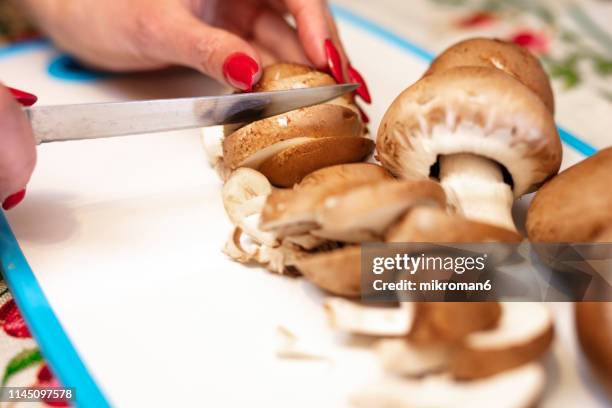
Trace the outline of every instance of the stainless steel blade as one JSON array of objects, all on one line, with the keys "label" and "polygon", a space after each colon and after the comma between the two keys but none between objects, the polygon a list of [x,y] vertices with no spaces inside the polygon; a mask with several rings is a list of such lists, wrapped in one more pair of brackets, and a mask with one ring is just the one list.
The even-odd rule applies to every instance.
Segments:
[{"label": "stainless steel blade", "polygon": [[359,84],[343,84],[329,86],[278,91],[203,97],[124,102],[30,107],[24,109],[31,123],[37,143],[102,138],[183,129],[252,121],[330,100],[356,89]]}]

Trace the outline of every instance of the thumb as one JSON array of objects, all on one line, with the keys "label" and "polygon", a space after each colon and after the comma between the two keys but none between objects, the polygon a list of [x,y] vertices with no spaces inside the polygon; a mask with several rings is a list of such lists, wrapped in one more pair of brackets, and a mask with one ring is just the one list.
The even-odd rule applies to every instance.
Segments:
[{"label": "thumb", "polygon": [[8,209],[15,204],[14,196],[23,196],[22,192],[30,178],[36,161],[35,141],[30,127],[26,118],[19,105],[5,87],[0,85],[0,147],[0,192],[0,199],[3,203],[3,208]]},{"label": "thumb", "polygon": [[261,69],[260,58],[256,50],[247,42],[236,35],[224,30],[207,25],[192,15],[186,13],[179,18],[172,19],[172,29],[165,32],[164,40],[167,52],[174,57],[174,62],[194,68],[212,77],[221,82],[225,82],[237,89],[249,91],[261,76]]}]

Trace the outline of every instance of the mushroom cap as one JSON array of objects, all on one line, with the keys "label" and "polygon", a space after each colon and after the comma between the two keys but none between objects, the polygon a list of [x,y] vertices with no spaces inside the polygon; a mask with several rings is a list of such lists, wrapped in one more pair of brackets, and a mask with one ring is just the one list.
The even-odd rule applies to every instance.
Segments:
[{"label": "mushroom cap", "polygon": [[291,190],[275,190],[268,197],[262,212],[261,223],[261,229],[268,231],[275,231],[281,236],[301,234],[317,227],[316,212],[326,198],[343,193],[351,189],[365,184],[392,179],[391,174],[379,165],[367,163],[351,163],[326,167],[315,171],[307,175]]},{"label": "mushroom cap", "polygon": [[582,348],[590,363],[610,393],[612,393],[612,349],[610,346],[612,343],[612,303],[608,302],[580,302],[575,304],[575,315],[577,334]]},{"label": "mushroom cap", "polygon": [[231,168],[246,166],[257,168],[264,159],[257,160],[257,153],[262,157],[266,158],[285,149],[279,145],[269,151],[263,150],[280,142],[297,138],[303,139],[302,143],[325,137],[355,137],[361,135],[363,128],[361,121],[357,113],[345,107],[331,104],[320,104],[287,112],[283,114],[263,119],[249,124],[242,127],[226,137],[223,143],[223,150],[225,161]]},{"label": "mushroom cap", "polygon": [[307,143],[299,144],[286,149],[270,157],[259,166],[259,170],[268,177],[272,184],[282,187],[290,187],[297,183],[305,176],[313,171],[325,167],[345,163],[361,162],[374,150],[374,141],[361,137],[326,137],[313,140]]},{"label": "mushroom cap", "polygon": [[428,207],[420,207],[412,210],[398,223],[391,228],[386,237],[387,242],[445,243],[472,243],[491,242],[518,243],[522,241],[522,237],[517,233],[503,228],[480,222],[471,220],[458,215],[449,214],[439,209]]},{"label": "mushroom cap", "polygon": [[610,177],[612,173],[612,147],[605,149],[565,170],[545,184],[537,193],[531,204],[527,214],[526,228],[530,240],[537,242],[611,242],[612,230],[612,190],[610,186]]},{"label": "mushroom cap", "polygon": [[352,242],[381,241],[384,234],[391,224],[411,208],[421,206],[433,206],[437,208],[446,208],[446,196],[441,186],[433,180],[389,180],[366,185],[350,190],[344,194],[328,197],[324,202],[317,214],[317,220],[321,228],[311,232],[315,235],[335,241]]},{"label": "mushroom cap", "polygon": [[348,246],[343,248],[334,250],[329,252],[324,252],[304,257],[296,261],[295,265],[300,272],[310,281],[320,288],[337,295],[349,297],[357,297],[360,295],[361,279],[361,248],[358,246]]},{"label": "mushroom cap", "polygon": [[438,156],[460,153],[471,153],[488,158],[504,166],[512,177],[514,196],[518,197],[533,190],[557,172],[561,164],[562,152],[561,144],[552,115],[540,99],[519,81],[497,69],[480,67],[456,67],[434,75],[426,76],[400,94],[387,111],[380,125],[377,140],[378,157],[384,166],[397,176],[404,178],[428,178]]},{"label": "mushroom cap", "polygon": [[[240,126],[226,126],[223,144],[223,152],[224,164],[230,169],[241,167],[250,167],[258,170],[271,179],[273,184],[283,187],[290,186],[310,171],[332,164],[359,161],[373,149],[373,142],[364,138],[365,128],[351,95],[344,95],[329,102],[295,110]],[[255,88],[256,91],[272,91],[332,85],[336,83],[331,76],[308,67],[295,64],[275,64],[264,69],[262,78]],[[360,141],[345,141],[342,145],[337,141],[329,141],[321,142],[319,138],[352,137]],[[330,160],[330,152],[318,157],[323,147],[337,150],[337,160]],[[284,166],[288,163],[292,163],[294,168],[278,173],[278,166]],[[309,157],[300,159],[301,154]]]},{"label": "mushroom cap", "polygon": [[499,69],[515,78],[539,96],[550,112],[554,114],[554,96],[548,76],[537,58],[525,48],[510,42],[499,39],[485,38],[471,38],[459,42],[451,46],[441,53],[432,63],[425,76],[437,74],[458,66],[468,66],[489,67]]}]

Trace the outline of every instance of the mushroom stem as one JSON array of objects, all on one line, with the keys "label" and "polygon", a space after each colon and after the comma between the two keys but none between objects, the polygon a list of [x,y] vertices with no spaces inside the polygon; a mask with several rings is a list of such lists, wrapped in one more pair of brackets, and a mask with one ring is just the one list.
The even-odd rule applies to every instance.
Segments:
[{"label": "mushroom stem", "polygon": [[503,179],[502,170],[497,163],[487,158],[472,154],[462,153],[442,156],[439,160],[440,172],[440,181],[447,195],[449,203],[459,213],[470,219],[498,226],[516,232],[516,228],[511,213],[514,196],[511,187]]}]

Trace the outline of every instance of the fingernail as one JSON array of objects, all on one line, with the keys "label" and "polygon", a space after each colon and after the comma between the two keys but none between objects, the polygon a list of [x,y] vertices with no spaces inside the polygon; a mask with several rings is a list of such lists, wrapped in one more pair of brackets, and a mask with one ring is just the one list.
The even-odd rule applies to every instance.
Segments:
[{"label": "fingernail", "polygon": [[371,97],[366,83],[361,74],[353,67],[349,63],[348,68],[348,73],[350,82],[359,83],[361,86],[354,91],[367,103],[371,104]]},{"label": "fingernail", "polygon": [[362,120],[364,124],[368,124],[370,121],[370,120],[368,116],[358,104],[356,104],[357,107],[360,113],[361,119]]},{"label": "fingernail", "polygon": [[13,208],[19,204],[24,198],[26,193],[26,189],[23,189],[18,192],[13,194],[6,198],[2,204],[2,208],[5,210],[9,210]]},{"label": "fingernail", "polygon": [[333,43],[330,39],[325,39],[325,49],[327,58],[328,66],[335,80],[339,83],[344,83],[344,78],[341,58],[339,53],[337,49]]},{"label": "fingernail", "polygon": [[34,95],[30,93],[13,88],[9,87],[7,87],[10,93],[16,98],[19,103],[25,106],[30,106],[37,102],[37,96]]},{"label": "fingernail", "polygon": [[244,91],[251,91],[260,68],[258,63],[251,57],[243,53],[233,53],[225,61],[223,67],[223,71],[227,81],[234,87]]}]

